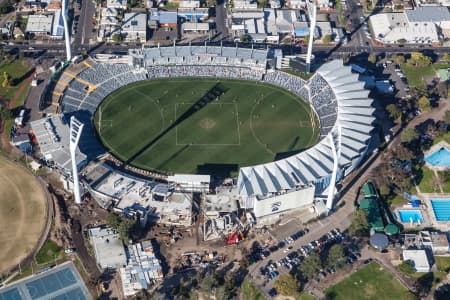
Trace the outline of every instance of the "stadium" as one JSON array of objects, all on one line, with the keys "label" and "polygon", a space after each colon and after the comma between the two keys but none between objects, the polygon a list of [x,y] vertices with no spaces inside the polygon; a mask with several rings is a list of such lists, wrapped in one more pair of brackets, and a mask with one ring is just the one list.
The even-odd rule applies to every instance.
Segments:
[{"label": "stadium", "polygon": [[[137,90],[141,82],[162,82],[166,79],[183,79],[202,78],[210,83],[203,91],[213,91],[203,102],[193,103],[188,97],[195,94],[195,89],[188,90],[185,110],[156,131],[146,142],[146,147],[138,146],[135,150],[152,148],[156,140],[179,124],[177,120],[189,112],[190,106],[196,106],[196,112],[212,105],[209,101],[232,101],[222,89],[215,93],[215,81],[227,85],[234,81],[245,82],[247,90],[258,81],[261,86],[287,92],[289,97],[296,96],[305,106],[299,111],[307,117],[308,125],[301,126],[298,136],[306,142],[293,148],[292,155],[264,157],[237,163],[238,168],[233,186],[229,192],[239,198],[239,208],[251,210],[256,217],[260,218],[307,206],[320,201],[326,204],[326,209],[332,209],[336,192],[335,185],[357,167],[364,158],[370,147],[374,108],[363,83],[358,80],[358,75],[351,73],[351,69],[339,60],[330,61],[321,66],[308,81],[275,68],[280,58],[273,49],[253,49],[204,45],[206,46],[182,46],[130,49],[126,57],[88,59],[64,72],[53,92],[67,126],[69,116],[74,116],[85,125],[79,144],[79,156],[87,159],[83,163],[76,161],[81,168],[86,162],[106,153],[112,153],[118,165],[131,164],[129,169],[159,180],[168,180],[168,176],[154,171],[155,167],[146,163],[155,153],[145,157],[145,151],[131,151],[125,155],[118,148],[134,147],[126,142],[110,147],[111,137],[107,137],[108,129],[115,127],[108,114],[108,99],[113,98],[125,87],[135,87],[128,90]],[[132,126],[136,119],[126,117],[120,126],[130,126],[132,135],[139,129]],[[133,109],[133,105],[118,105],[121,109],[116,115],[128,114]],[[192,146],[196,141],[180,141],[177,136],[177,144]],[[230,137],[224,144],[243,143]],[[222,121],[227,124],[237,122],[239,127],[240,118]],[[290,141],[296,135],[287,135]],[[181,92],[174,97],[184,97]],[[182,99],[174,105],[179,107]],[[231,160],[222,162],[231,165]],[[207,121],[206,127],[212,127]],[[191,167],[183,170],[195,170]],[[219,136],[216,131],[212,136]],[[289,153],[290,148],[283,148]],[[164,90],[161,95],[170,91]],[[205,141],[200,138],[199,144]]]}]

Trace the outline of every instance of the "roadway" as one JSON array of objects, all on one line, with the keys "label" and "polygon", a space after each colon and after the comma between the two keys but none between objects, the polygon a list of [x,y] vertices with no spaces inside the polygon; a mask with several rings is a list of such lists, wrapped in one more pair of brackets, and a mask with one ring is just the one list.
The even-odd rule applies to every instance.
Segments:
[{"label": "roadway", "polygon": [[215,18],[216,26],[216,36],[214,37],[214,41],[218,41],[222,40],[226,38],[228,34],[228,29],[226,25],[226,19],[227,17],[225,4],[227,0],[216,0],[215,14],[216,14]]},{"label": "roadway", "polygon": [[87,45],[89,45],[92,35],[94,29],[94,25],[93,21],[96,8],[93,0],[83,0],[80,12],[79,25],[80,27],[77,32],[73,37],[72,48],[75,54],[79,53]]}]

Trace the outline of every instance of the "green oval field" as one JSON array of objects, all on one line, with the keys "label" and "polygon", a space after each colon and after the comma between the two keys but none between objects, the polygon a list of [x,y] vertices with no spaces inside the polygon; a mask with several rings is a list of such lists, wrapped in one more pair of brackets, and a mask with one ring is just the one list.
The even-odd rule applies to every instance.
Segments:
[{"label": "green oval field", "polygon": [[141,81],[122,88],[109,95],[99,106],[94,118],[95,127],[102,142],[108,150],[121,160],[141,168],[166,172],[190,173],[233,172],[241,166],[248,166],[272,161],[314,145],[318,140],[319,123],[309,104],[288,91],[275,86],[248,81],[189,78]]}]

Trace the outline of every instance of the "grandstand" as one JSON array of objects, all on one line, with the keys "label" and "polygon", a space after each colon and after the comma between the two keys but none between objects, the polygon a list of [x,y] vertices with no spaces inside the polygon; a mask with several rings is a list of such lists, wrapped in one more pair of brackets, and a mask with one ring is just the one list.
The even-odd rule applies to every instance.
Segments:
[{"label": "grandstand", "polygon": [[[335,183],[348,174],[357,167],[367,151],[373,127],[372,123],[375,119],[372,115],[375,110],[372,106],[372,99],[368,98],[369,91],[364,89],[364,83],[357,80],[359,75],[351,73],[350,67],[344,66],[342,61],[334,60],[322,66],[312,77],[309,81],[302,84],[300,79],[292,75],[278,72],[266,75],[264,81],[280,85],[309,101],[319,117],[321,125],[320,142],[314,147],[288,158],[269,163],[240,169],[238,180],[238,189],[242,199],[240,204],[244,207],[256,209],[260,206],[267,208],[277,202],[277,198],[281,195],[309,188],[315,188],[315,195],[325,195],[327,199],[327,207],[332,209]],[[276,211],[283,211],[278,206]]]},{"label": "grandstand", "polygon": [[[236,189],[240,199],[241,207],[259,211],[257,217],[310,204],[318,196],[327,197],[327,208],[332,208],[335,183],[343,178],[359,165],[369,147],[371,135],[374,109],[363,82],[358,82],[358,75],[351,73],[351,68],[343,65],[342,61],[337,60],[326,63],[307,81],[299,77],[280,71],[267,69],[269,50],[208,46],[179,46],[138,49],[129,49],[127,64],[121,63],[126,59],[96,61],[92,60],[69,82],[64,83],[65,89],[57,91],[61,94],[61,110],[64,114],[73,115],[85,123],[85,135],[80,142],[80,150],[88,155],[84,150],[98,154],[104,152],[97,139],[93,125],[92,118],[98,106],[107,95],[124,86],[138,81],[162,78],[193,77],[212,77],[244,80],[261,81],[286,89],[310,103],[320,122],[320,137],[317,145],[307,150],[282,160],[240,169]],[[286,194],[301,192],[296,196]],[[301,202],[299,197],[307,199]]]}]

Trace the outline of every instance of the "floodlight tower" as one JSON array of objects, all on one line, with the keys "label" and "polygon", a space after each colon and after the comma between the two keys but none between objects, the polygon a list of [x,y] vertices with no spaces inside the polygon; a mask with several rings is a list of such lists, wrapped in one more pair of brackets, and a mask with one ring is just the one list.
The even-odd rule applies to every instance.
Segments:
[{"label": "floodlight tower", "polygon": [[67,1],[69,0],[62,0],[62,10],[61,12],[64,25],[64,31],[65,43],[66,49],[67,61],[70,61],[72,57],[71,50],[70,39],[69,28],[67,20],[68,16],[68,12]]},{"label": "floodlight tower", "polygon": [[333,132],[330,132],[328,136],[329,140],[330,138],[330,143],[331,149],[333,156],[333,170],[330,181],[330,185],[329,185],[327,198],[326,205],[327,209],[330,210],[333,208],[333,204],[335,192],[335,188],[339,167],[339,159],[340,151],[336,150],[335,139],[333,135]]},{"label": "floodlight tower", "polygon": [[312,49],[314,38],[314,33],[316,25],[316,16],[317,12],[316,5],[313,1],[308,1],[306,2],[308,14],[310,22],[310,29],[308,45],[306,60],[306,72],[310,74],[311,66]]},{"label": "floodlight tower", "polygon": [[76,204],[81,204],[81,197],[79,179],[78,175],[78,171],[76,157],[76,151],[81,135],[84,124],[79,121],[73,116],[70,119],[70,141],[69,148],[71,157],[72,167],[73,189],[74,196]]}]

